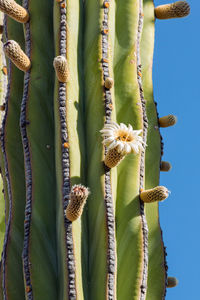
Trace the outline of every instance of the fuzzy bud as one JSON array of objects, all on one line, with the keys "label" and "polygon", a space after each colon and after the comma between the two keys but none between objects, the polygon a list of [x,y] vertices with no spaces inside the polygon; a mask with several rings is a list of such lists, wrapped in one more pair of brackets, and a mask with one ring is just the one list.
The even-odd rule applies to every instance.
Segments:
[{"label": "fuzzy bud", "polygon": [[13,40],[8,40],[4,45],[4,52],[19,69],[25,72],[29,70],[31,66],[31,64],[30,60],[26,54],[25,54],[21,48],[18,43]]},{"label": "fuzzy bud", "polygon": [[112,168],[118,165],[125,157],[125,155],[118,152],[119,151],[115,148],[111,149],[110,149],[106,155],[104,162],[107,167]]},{"label": "fuzzy bud", "polygon": [[70,197],[70,201],[67,207],[66,212],[66,218],[72,222],[79,218],[82,215],[83,209],[89,194],[89,189],[85,187],[82,185],[75,185],[71,188]]},{"label": "fuzzy bud", "polygon": [[152,189],[142,191],[140,195],[140,198],[143,202],[148,203],[156,202],[165,200],[168,197],[169,193],[168,189],[166,187],[162,186],[158,186]]},{"label": "fuzzy bud", "polygon": [[69,75],[68,64],[66,58],[63,56],[58,56],[54,58],[54,62],[53,63],[56,73],[56,75],[58,79],[58,81],[65,83],[66,82],[69,80]]},{"label": "fuzzy bud", "polygon": [[178,285],[178,281],[177,278],[173,277],[168,277],[167,280],[167,288],[172,288],[177,286]]},{"label": "fuzzy bud", "polygon": [[161,5],[155,8],[155,15],[157,19],[164,19],[179,18],[187,16],[190,12],[190,8],[189,4],[185,1],[179,1],[169,4]]},{"label": "fuzzy bud", "polygon": [[159,126],[162,127],[169,127],[175,125],[177,122],[177,117],[174,115],[169,115],[159,118]]},{"label": "fuzzy bud", "polygon": [[14,0],[0,0],[0,10],[9,16],[13,19],[21,23],[26,23],[29,19],[29,15],[26,9],[25,9],[21,6],[17,4]]},{"label": "fuzzy bud", "polygon": [[105,86],[107,89],[111,89],[113,85],[114,82],[112,78],[111,77],[107,77],[105,80]]},{"label": "fuzzy bud", "polygon": [[172,166],[169,162],[163,161],[161,161],[160,170],[160,171],[167,172],[171,170]]}]

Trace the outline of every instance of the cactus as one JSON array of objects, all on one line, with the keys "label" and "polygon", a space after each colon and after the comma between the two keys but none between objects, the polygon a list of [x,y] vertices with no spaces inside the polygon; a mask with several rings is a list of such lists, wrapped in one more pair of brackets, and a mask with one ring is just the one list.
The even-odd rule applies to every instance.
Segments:
[{"label": "cactus", "polygon": [[[162,161],[163,147],[160,128],[176,124],[176,116],[170,115],[159,119],[153,96],[151,68],[153,53],[155,16],[162,19],[185,16],[189,13],[189,5],[183,0],[176,4],[154,9],[153,0],[82,1],[76,0],[29,1],[0,0],[1,19],[2,39],[0,57],[0,110],[2,115],[0,161],[4,200],[0,199],[0,245],[2,252],[0,268],[0,300],[90,300],[125,300],[160,300],[165,298],[167,287],[176,286],[178,280],[167,276],[166,252],[159,223],[158,202],[168,198],[168,189],[159,185],[159,171],[170,171],[170,163]],[[4,53],[7,57],[7,68],[5,60]],[[183,6],[185,11],[180,15]]]}]

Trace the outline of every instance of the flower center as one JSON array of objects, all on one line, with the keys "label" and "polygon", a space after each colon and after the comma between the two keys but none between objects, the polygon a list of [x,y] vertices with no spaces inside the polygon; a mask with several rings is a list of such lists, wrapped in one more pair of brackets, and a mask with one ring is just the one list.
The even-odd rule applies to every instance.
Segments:
[{"label": "flower center", "polygon": [[120,132],[116,139],[119,141],[126,142],[131,142],[132,140],[132,139],[128,134],[124,132]]}]

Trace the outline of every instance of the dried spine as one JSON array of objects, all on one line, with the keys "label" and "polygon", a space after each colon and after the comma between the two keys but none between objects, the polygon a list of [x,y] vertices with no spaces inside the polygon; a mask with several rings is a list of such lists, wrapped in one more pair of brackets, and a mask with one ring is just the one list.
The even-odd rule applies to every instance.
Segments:
[{"label": "dried spine", "polygon": [[169,127],[175,125],[177,122],[177,117],[174,115],[169,115],[159,118],[159,126],[164,128],[165,127]]},{"label": "dried spine", "polygon": [[31,66],[31,63],[29,58],[23,51],[17,42],[12,40],[8,40],[4,45],[4,52],[19,69],[25,72],[29,70]]},{"label": "dried spine", "polygon": [[156,202],[165,200],[168,197],[169,193],[168,189],[166,187],[162,186],[158,186],[152,189],[141,191],[140,196],[140,198],[143,202],[148,203]]},{"label": "dried spine", "polygon": [[25,23],[28,22],[29,18],[29,15],[27,10],[23,7],[19,5],[13,0],[0,0],[0,10],[6,14],[13,19],[21,23]]},{"label": "dried spine", "polygon": [[81,185],[75,185],[71,188],[70,197],[70,201],[67,207],[66,212],[66,218],[72,222],[79,218],[82,215],[83,209],[89,194],[89,190],[85,187]]},{"label": "dried spine", "polygon": [[[107,271],[108,269],[107,280],[107,292],[106,299],[111,300],[116,300],[116,249],[115,226],[115,221],[113,203],[111,184],[111,178],[110,169],[105,166],[105,185],[104,192],[105,196],[104,198],[106,210],[107,235],[107,241],[108,245],[107,252],[107,262],[108,266]],[[102,38],[102,69],[104,83],[109,76],[108,50],[108,34],[109,32],[108,27],[109,1],[105,1],[103,6],[103,10],[102,31],[101,30]],[[110,123],[111,121],[112,105],[112,101],[111,94],[110,90],[105,88],[104,90],[105,112],[106,117],[105,118],[105,124]],[[105,156],[107,153],[107,149],[105,146]]]},{"label": "dried spine", "polygon": [[173,3],[162,5],[161,5],[155,8],[155,14],[156,18],[160,19],[164,19],[179,18],[187,16],[190,12],[190,8],[189,4],[185,1],[178,1]]},{"label": "dried spine", "polygon": [[56,75],[58,79],[58,81],[63,82],[63,83],[68,82],[69,78],[69,74],[67,61],[65,57],[63,56],[58,56],[56,57],[55,58],[53,63],[56,73]]}]

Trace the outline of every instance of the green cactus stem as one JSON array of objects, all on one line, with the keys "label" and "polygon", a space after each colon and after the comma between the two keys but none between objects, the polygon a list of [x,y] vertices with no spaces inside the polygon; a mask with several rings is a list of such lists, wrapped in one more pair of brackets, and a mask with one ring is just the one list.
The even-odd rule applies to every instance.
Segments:
[{"label": "green cactus stem", "polygon": [[[159,118],[156,104],[153,97],[152,72],[155,15],[160,9],[154,7],[153,0],[97,0],[76,0],[24,1],[0,0],[0,10],[5,13],[3,28],[3,42],[0,46],[0,112],[2,116],[1,133],[0,163],[4,194],[4,203],[0,197],[0,207],[5,204],[5,209],[0,215],[0,245],[2,252],[0,267],[0,300],[107,300],[165,300],[166,288],[172,285],[167,274],[166,251],[159,222],[158,202],[167,198],[168,190],[158,184],[160,171],[170,171],[171,164],[162,160],[163,146],[160,128],[175,125],[176,118],[172,115]],[[7,61],[2,53],[3,43]]]}]

